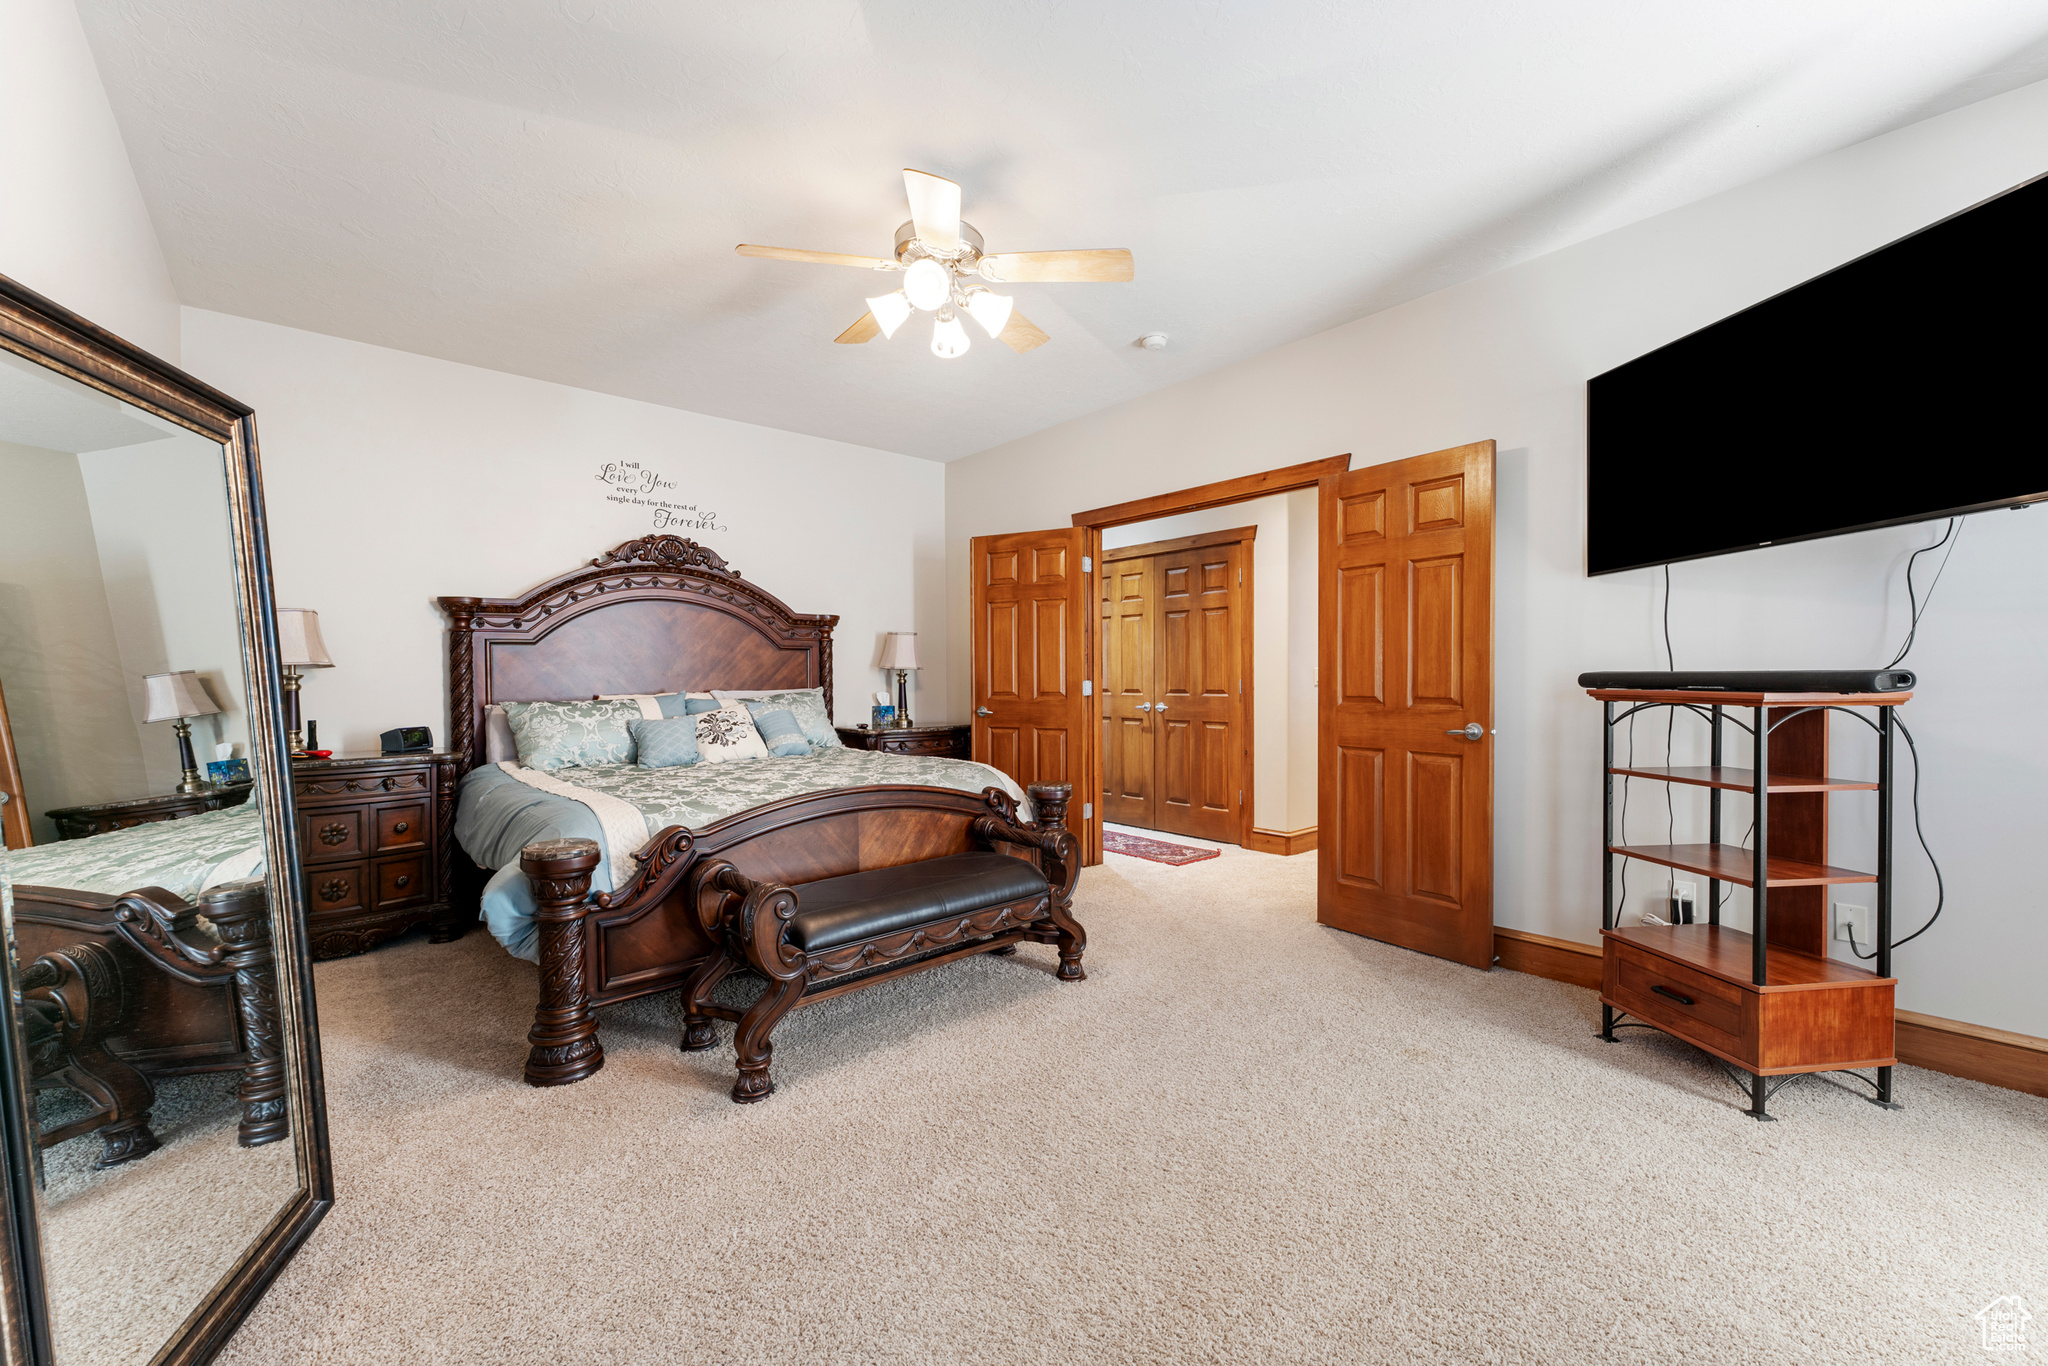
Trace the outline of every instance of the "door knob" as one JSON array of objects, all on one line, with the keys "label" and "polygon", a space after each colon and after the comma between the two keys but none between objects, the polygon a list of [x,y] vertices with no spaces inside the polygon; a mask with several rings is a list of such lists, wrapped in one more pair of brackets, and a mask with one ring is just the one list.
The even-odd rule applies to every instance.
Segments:
[{"label": "door knob", "polygon": [[1156,705],[1155,710],[1160,713],[1164,713],[1168,709],[1167,704],[1162,703]]},{"label": "door knob", "polygon": [[984,706],[978,706],[975,711],[976,716],[988,716],[993,714],[992,710]]},{"label": "door knob", "polygon": [[1142,711],[1149,712],[1152,710],[1152,705],[1149,702],[1137,704],[1137,709]]},{"label": "door knob", "polygon": [[1483,739],[1485,732],[1484,727],[1477,722],[1473,722],[1460,729],[1454,730],[1448,730],[1444,733],[1449,736],[1460,737],[1468,740],[1477,741]]}]

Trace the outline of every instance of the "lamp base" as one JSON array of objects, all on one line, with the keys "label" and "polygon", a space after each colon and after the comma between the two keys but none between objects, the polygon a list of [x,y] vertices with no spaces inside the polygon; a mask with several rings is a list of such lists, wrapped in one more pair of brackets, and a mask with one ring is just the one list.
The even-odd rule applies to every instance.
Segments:
[{"label": "lamp base", "polygon": [[179,717],[174,726],[182,773],[182,780],[176,789],[177,793],[191,795],[215,791],[215,785],[200,777],[192,745],[189,721]]},{"label": "lamp base", "polygon": [[303,757],[306,752],[301,726],[300,703],[299,694],[302,678],[296,667],[286,664],[281,671],[281,679],[287,736],[287,756],[292,758]]},{"label": "lamp base", "polygon": [[907,690],[907,680],[908,670],[897,669],[897,703],[894,717],[891,722],[892,728],[904,729],[911,728],[914,724],[908,713]]}]

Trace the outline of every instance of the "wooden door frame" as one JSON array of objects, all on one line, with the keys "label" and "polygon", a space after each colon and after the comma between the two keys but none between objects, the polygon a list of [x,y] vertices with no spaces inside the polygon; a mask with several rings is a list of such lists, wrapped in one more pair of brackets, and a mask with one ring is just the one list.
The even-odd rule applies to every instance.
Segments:
[{"label": "wooden door frame", "polygon": [[[1256,734],[1255,705],[1254,607],[1255,567],[1250,549],[1256,540],[1256,525],[1102,550],[1094,572],[1115,561],[1228,545],[1244,546],[1239,555],[1242,574],[1239,612],[1233,624],[1242,674],[1242,690],[1238,698],[1238,734],[1240,738],[1235,777],[1241,793],[1253,789]],[[1253,803],[1240,798],[1237,842],[1241,848],[1250,848],[1253,840]]]},{"label": "wooden door frame", "polygon": [[[1319,525],[1334,503],[1334,482],[1351,467],[1349,453],[1073,513],[1069,524],[1087,530],[1084,553],[1092,566],[1103,558],[1101,534],[1107,528],[1188,513],[1307,488],[1319,488]],[[1101,793],[1101,728],[1099,723],[1087,729],[1082,767],[1091,797]],[[1091,804],[1095,814],[1086,820],[1086,862],[1099,863],[1102,857],[1102,815],[1099,802]],[[1088,677],[1095,677],[1100,612],[1089,610],[1085,624]],[[1243,828],[1247,848],[1252,826],[1252,803],[1246,803]],[[1318,583],[1323,576],[1319,533]],[[1329,625],[1319,609],[1319,633]]]}]

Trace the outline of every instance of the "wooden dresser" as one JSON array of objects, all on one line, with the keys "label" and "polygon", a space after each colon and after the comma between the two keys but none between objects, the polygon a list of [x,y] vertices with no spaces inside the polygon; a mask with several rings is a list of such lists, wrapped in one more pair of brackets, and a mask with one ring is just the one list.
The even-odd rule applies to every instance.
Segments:
[{"label": "wooden dresser", "polygon": [[963,759],[971,758],[971,727],[966,725],[914,725],[909,727],[877,730],[858,727],[835,727],[837,733],[847,747],[896,754]]},{"label": "wooden dresser", "polygon": [[122,801],[55,809],[45,813],[55,824],[59,839],[78,839],[148,823],[167,821],[241,805],[247,801],[253,786],[244,782],[193,794],[177,792]]},{"label": "wooden dresser", "polygon": [[311,950],[314,958],[327,959],[357,954],[429,921],[435,943],[458,938],[464,926],[451,915],[450,883],[457,757],[452,751],[396,755],[369,754],[294,760],[292,767]]}]

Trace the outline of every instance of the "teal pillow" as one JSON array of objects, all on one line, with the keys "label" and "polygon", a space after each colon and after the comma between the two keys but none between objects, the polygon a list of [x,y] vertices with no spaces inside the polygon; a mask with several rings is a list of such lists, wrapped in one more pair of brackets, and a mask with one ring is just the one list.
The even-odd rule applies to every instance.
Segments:
[{"label": "teal pillow", "polygon": [[769,754],[774,757],[791,757],[809,755],[813,750],[792,712],[786,708],[755,712],[750,707],[756,728],[767,746]]},{"label": "teal pillow", "polygon": [[632,763],[635,751],[628,724],[641,715],[638,703],[630,700],[600,700],[583,702],[514,702],[503,704],[514,737],[520,763],[539,770]]},{"label": "teal pillow", "polygon": [[685,715],[658,720],[636,719],[629,723],[629,731],[635,743],[638,767],[651,769],[694,765],[700,761],[696,720]]},{"label": "teal pillow", "polygon": [[[681,714],[696,715],[720,709],[721,703],[712,695],[693,695],[685,694],[685,711]],[[665,706],[664,715],[669,714]]]},{"label": "teal pillow", "polygon": [[791,712],[814,752],[844,746],[825,711],[821,687],[772,693],[745,699],[744,704],[757,721],[766,712],[785,709]]}]

